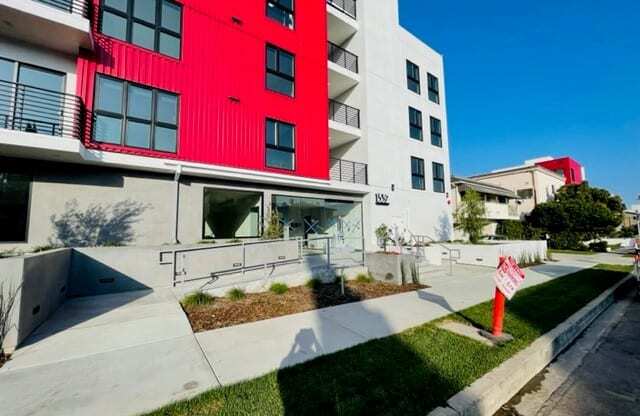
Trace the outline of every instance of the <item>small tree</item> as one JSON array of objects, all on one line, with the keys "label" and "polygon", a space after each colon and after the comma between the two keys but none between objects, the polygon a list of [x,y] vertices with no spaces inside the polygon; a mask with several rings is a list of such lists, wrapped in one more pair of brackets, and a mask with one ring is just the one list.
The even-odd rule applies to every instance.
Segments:
[{"label": "small tree", "polygon": [[380,244],[385,252],[386,252],[387,243],[391,238],[390,231],[389,227],[385,224],[382,224],[376,228],[375,233],[376,236],[378,240],[379,246]]},{"label": "small tree", "polygon": [[281,222],[279,213],[274,209],[272,209],[268,218],[266,227],[263,238],[266,240],[272,240],[281,239],[284,233],[283,231],[283,227]]},{"label": "small tree", "polygon": [[484,203],[479,193],[474,190],[467,190],[462,200],[462,204],[456,211],[454,215],[455,221],[455,228],[463,230],[469,237],[470,242],[474,244],[480,241],[484,227],[488,224],[486,217],[486,211]]}]

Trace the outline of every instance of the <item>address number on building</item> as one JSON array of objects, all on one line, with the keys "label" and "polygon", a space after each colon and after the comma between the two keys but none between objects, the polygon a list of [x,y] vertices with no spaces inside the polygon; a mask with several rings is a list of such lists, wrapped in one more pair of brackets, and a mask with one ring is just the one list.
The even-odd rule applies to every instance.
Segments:
[{"label": "address number on building", "polygon": [[376,193],[375,196],[375,201],[376,205],[381,205],[386,206],[390,205],[390,198],[388,194],[380,193]]}]

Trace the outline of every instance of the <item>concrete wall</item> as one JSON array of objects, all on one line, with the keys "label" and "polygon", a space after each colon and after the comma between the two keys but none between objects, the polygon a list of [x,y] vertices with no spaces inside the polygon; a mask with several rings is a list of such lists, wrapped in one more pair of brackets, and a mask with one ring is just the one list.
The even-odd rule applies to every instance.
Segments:
[{"label": "concrete wall", "polygon": [[65,300],[68,290],[68,278],[71,260],[71,249],[61,249],[39,254],[0,260],[0,281],[3,285],[5,293],[10,292],[15,293],[16,299],[11,320],[10,331],[3,346],[6,351],[12,351],[17,346],[42,323],[52,315]]},{"label": "concrete wall", "polygon": [[460,257],[457,262],[463,264],[479,265],[490,267],[497,267],[500,256],[511,256],[517,261],[524,255],[533,257],[537,255],[544,260],[547,253],[547,245],[546,241],[508,241],[498,244],[483,244],[479,245],[461,244],[445,244],[448,248],[460,251]]}]

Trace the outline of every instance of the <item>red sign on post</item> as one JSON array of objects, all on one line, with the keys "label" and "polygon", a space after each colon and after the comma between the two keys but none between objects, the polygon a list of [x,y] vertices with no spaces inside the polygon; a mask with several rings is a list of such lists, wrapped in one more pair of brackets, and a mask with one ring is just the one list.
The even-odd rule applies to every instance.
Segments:
[{"label": "red sign on post", "polygon": [[524,282],[525,276],[524,272],[520,269],[516,261],[510,256],[508,257],[500,257],[498,266],[494,280],[496,284],[493,315],[493,323],[492,334],[496,337],[501,337],[502,335],[506,298],[511,299],[515,294],[522,283]]}]

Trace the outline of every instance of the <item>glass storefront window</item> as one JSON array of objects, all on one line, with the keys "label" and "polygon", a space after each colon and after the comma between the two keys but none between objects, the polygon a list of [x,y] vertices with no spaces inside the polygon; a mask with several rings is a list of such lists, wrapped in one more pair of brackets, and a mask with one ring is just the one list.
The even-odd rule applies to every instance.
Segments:
[{"label": "glass storefront window", "polygon": [[214,188],[204,188],[203,235],[205,239],[259,238],[262,234],[262,216],[263,197],[262,193],[230,190]]},{"label": "glass storefront window", "polygon": [[343,201],[274,195],[273,200],[273,208],[277,210],[283,225],[285,238],[298,238],[309,239],[325,237],[332,237],[332,244],[354,247],[362,247],[362,210],[360,202]]},{"label": "glass storefront window", "polygon": [[30,176],[0,172],[0,241],[5,242],[26,242],[26,237],[28,220],[30,184],[31,180]]}]

